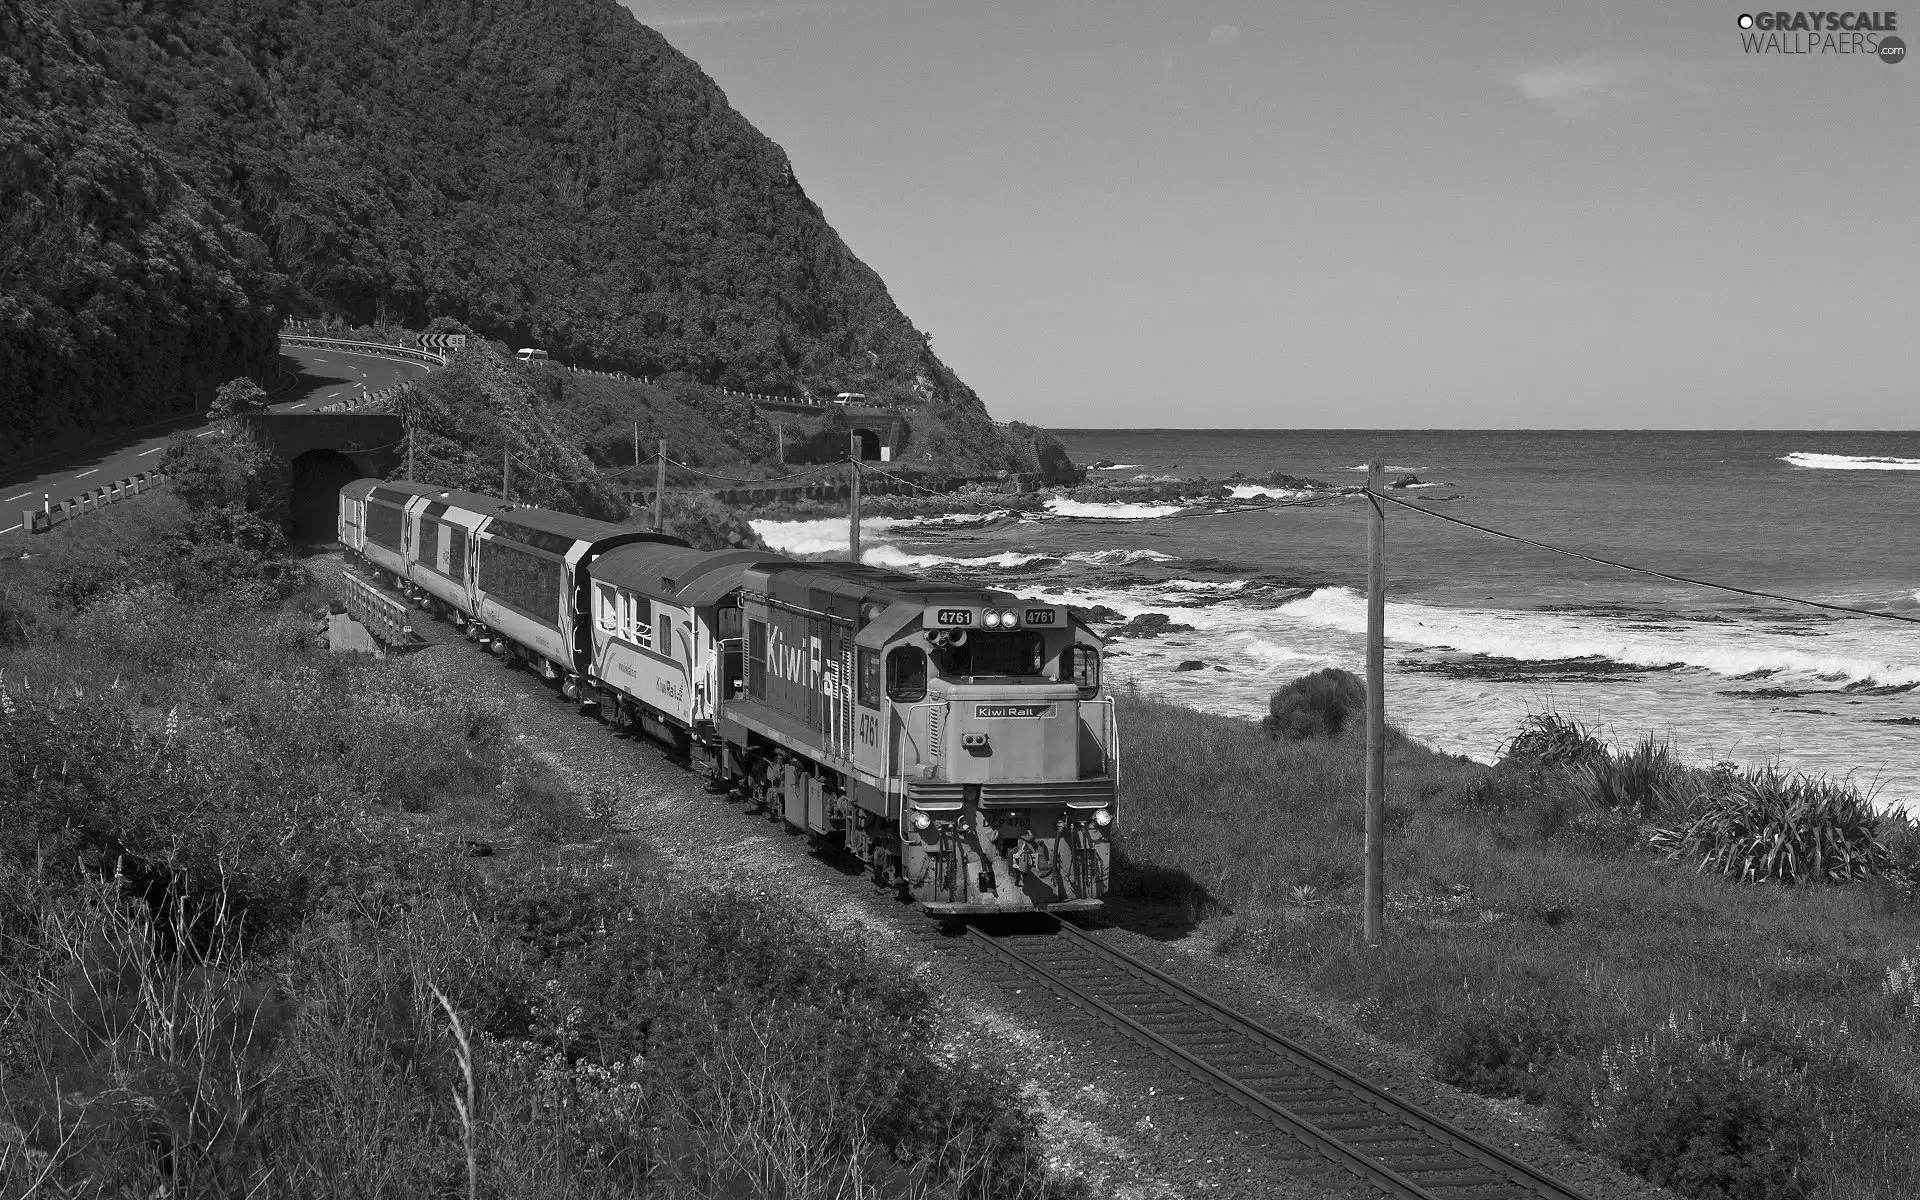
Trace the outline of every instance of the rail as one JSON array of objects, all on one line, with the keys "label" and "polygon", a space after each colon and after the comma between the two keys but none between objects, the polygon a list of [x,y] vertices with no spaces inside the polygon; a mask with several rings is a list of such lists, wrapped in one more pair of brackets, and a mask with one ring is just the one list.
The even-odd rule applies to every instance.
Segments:
[{"label": "rail", "polygon": [[44,533],[82,513],[91,512],[149,490],[165,477],[165,473],[156,469],[113,481],[57,503],[44,498],[41,507],[23,509],[20,527],[29,535]]},{"label": "rail", "polygon": [[1167,1060],[1257,1116],[1271,1121],[1333,1164],[1404,1200],[1588,1200],[1585,1195],[1192,989],[1143,962],[1055,919],[1055,931],[997,938],[969,925],[968,939],[1108,1023],[1147,1050]]},{"label": "rail", "polygon": [[347,585],[345,602],[348,615],[365,627],[376,639],[389,646],[409,646],[417,641],[411,626],[408,605],[389,596],[369,582],[353,574],[343,576]]}]

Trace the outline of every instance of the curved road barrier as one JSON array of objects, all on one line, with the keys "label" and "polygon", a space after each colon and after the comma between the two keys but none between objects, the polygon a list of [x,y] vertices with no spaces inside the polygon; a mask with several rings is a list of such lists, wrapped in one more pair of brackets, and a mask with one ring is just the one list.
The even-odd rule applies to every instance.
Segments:
[{"label": "curved road barrier", "polygon": [[91,512],[134,495],[148,491],[164,477],[164,472],[156,469],[118,480],[57,503],[45,498],[41,507],[22,509],[22,526],[28,534],[44,533],[82,513]]}]

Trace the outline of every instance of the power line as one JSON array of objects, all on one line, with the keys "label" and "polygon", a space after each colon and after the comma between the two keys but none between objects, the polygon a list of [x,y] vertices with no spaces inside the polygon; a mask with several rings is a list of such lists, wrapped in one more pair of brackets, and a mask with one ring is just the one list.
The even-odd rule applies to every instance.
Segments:
[{"label": "power line", "polygon": [[765,477],[754,479],[730,477],[707,472],[667,457],[666,462],[670,465],[715,480],[744,485],[764,485],[792,479],[816,476],[837,468],[841,463],[829,463],[808,471],[779,476]]},{"label": "power line", "polygon": [[1414,512],[1489,535],[1591,563],[1678,583],[1752,597],[1800,605],[1813,608],[1912,624],[1920,624],[1918,618],[1760,591],[1653,570],[1562,548],[1484,526],[1459,518],[1432,511],[1368,489],[1369,495]]}]

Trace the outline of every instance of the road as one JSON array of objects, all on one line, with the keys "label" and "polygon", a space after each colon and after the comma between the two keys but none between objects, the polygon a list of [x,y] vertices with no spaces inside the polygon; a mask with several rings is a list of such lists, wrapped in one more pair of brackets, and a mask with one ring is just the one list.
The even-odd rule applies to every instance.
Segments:
[{"label": "road", "polygon": [[[197,415],[176,418],[112,436],[90,446],[73,449],[43,461],[0,469],[0,539],[10,543],[26,536],[21,523],[21,511],[50,497],[55,502],[157,465],[170,436],[184,432],[203,437],[211,434],[213,427]],[[378,391],[426,372],[427,366],[356,352],[287,347],[280,354],[280,366],[294,376],[291,382],[273,392],[270,412],[306,412],[365,391]]]}]

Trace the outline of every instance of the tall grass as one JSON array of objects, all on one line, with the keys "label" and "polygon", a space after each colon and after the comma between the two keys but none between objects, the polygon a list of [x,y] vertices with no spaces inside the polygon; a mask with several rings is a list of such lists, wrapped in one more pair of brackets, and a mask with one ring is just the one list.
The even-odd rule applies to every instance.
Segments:
[{"label": "tall grass", "polygon": [[[414,664],[329,655],[312,647],[313,593],[202,596],[112,533],[163,544],[192,516],[160,495],[153,507],[125,506],[48,535],[33,561],[0,564],[10,619],[0,664],[0,1196],[501,1196],[541,1198],[782,1194],[798,1198],[1069,1196],[1076,1190],[1039,1164],[1034,1119],[1006,1078],[940,1057],[937,999],[885,960],[770,902],[743,895],[692,893],[619,864],[580,873],[466,859],[456,847],[471,830],[503,830],[510,845],[611,838],[607,812],[515,746],[502,710],[439,691]],[[227,541],[240,561],[276,551]]]},{"label": "tall grass", "polygon": [[[1855,792],[1811,781],[1766,792],[1763,774],[1687,769],[1650,738],[1615,754],[1582,728],[1545,714],[1522,730],[1497,767],[1478,766],[1393,738],[1388,765],[1387,943],[1370,949],[1358,938],[1363,778],[1359,738],[1273,741],[1257,726],[1138,699],[1122,701],[1131,770],[1121,812],[1121,846],[1142,872],[1189,876],[1228,917],[1218,924],[1221,952],[1273,965],[1350,1004],[1361,1025],[1430,1053],[1436,1074],[1466,1088],[1538,1102],[1559,1134],[1692,1196],[1902,1197],[1920,1194],[1918,1012],[1909,981],[1920,925],[1906,893],[1909,864],[1920,860],[1920,835],[1899,821],[1876,826],[1884,860],[1865,850],[1869,810]],[[1691,829],[1740,788],[1782,801],[1783,827],[1822,829],[1856,851],[1854,859],[1824,849],[1822,861],[1862,867],[1825,873],[1836,881],[1878,869],[1890,882],[1795,888],[1758,886],[1665,860],[1648,836],[1663,825]]]}]

